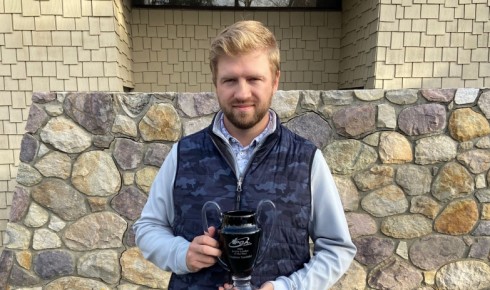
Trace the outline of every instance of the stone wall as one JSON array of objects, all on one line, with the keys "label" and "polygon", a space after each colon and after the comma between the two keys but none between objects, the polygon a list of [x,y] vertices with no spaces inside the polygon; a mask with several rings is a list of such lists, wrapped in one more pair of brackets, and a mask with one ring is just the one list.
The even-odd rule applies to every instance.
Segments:
[{"label": "stone wall", "polygon": [[[490,89],[441,89],[425,90],[279,91],[271,104],[287,127],[313,141],[322,151],[331,169],[340,192],[352,236],[359,251],[350,269],[333,289],[480,289],[490,287],[490,192],[488,188],[490,161]],[[6,247],[0,259],[0,288],[29,289],[44,286],[50,289],[131,289],[164,288],[169,275],[143,259],[135,244],[131,227],[146,202],[150,184],[174,141],[208,125],[218,106],[213,93],[37,93],[32,96],[32,104],[21,144],[19,168],[7,233]]]}]

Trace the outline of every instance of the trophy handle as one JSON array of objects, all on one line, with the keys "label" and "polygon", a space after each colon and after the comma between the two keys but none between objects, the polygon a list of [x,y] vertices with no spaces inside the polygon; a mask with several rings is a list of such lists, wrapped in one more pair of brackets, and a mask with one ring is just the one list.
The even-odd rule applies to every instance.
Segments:
[{"label": "trophy handle", "polygon": [[[221,226],[223,216],[222,211],[219,205],[214,201],[208,201],[203,205],[201,214],[202,218],[203,231],[208,234],[209,222],[208,224],[207,212],[209,207],[211,207],[218,212],[220,225]],[[220,258],[222,257],[218,257],[218,261],[219,263],[225,270],[230,271],[228,265]]]},{"label": "trophy handle", "polygon": [[271,236],[274,229],[274,226],[276,218],[276,207],[274,203],[270,200],[261,200],[258,205],[256,212],[258,226],[262,229],[264,228],[264,221],[261,220],[261,214],[265,206],[270,206],[272,213],[271,221],[267,236],[265,240],[266,241],[262,240],[261,244],[263,245],[263,249],[259,255],[257,259],[255,264],[260,264],[262,261],[265,255],[266,249],[268,248]]}]

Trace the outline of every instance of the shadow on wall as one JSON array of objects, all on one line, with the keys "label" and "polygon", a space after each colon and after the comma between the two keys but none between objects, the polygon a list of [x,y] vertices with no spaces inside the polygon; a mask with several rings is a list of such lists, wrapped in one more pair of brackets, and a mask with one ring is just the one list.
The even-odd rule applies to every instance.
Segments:
[{"label": "shadow on wall", "polygon": [[[490,267],[488,256],[490,249],[490,191],[487,187],[490,164],[490,91],[477,89],[420,90],[278,91],[271,105],[287,127],[314,142],[322,151],[331,169],[340,192],[352,236],[358,248],[357,260],[333,289],[411,289],[419,287],[426,289],[480,289],[490,287]],[[35,93],[21,147],[17,182],[7,232],[8,241],[0,259],[0,287],[46,287],[50,289],[114,289],[119,286],[125,289],[166,288],[169,275],[145,260],[136,247],[131,227],[145,204],[150,185],[172,145],[181,137],[205,128],[219,108],[213,93]]]}]

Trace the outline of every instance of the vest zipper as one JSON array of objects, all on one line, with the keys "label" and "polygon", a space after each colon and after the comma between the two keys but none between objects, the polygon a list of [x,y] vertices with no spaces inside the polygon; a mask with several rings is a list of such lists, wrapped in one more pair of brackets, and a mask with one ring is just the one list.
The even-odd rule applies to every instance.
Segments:
[{"label": "vest zipper", "polygon": [[236,193],[237,191],[235,202],[235,209],[240,209],[241,194],[242,190],[242,185],[243,177],[239,177],[237,181],[237,186]]}]

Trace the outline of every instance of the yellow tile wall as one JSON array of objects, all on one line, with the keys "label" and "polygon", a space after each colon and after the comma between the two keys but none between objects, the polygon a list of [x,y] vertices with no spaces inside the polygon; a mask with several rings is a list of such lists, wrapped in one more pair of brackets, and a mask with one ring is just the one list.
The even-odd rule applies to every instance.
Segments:
[{"label": "yellow tile wall", "polygon": [[410,0],[399,1],[391,0],[381,0],[379,7],[379,17],[378,52],[375,69],[375,88],[392,89],[402,86],[406,88],[475,87],[490,87],[489,57],[490,7],[490,1],[486,0],[456,1],[450,1],[428,0],[424,1]]},{"label": "yellow tile wall", "polygon": [[310,89],[338,89],[338,76],[341,28],[341,12],[313,12],[309,11],[281,12],[250,11],[246,12],[143,9],[133,9],[131,26],[133,45],[133,78],[135,91],[184,91],[193,92],[213,90],[208,58],[208,51],[211,40],[226,26],[242,19],[252,19],[261,21],[275,33],[281,49],[281,89],[287,90]]}]

